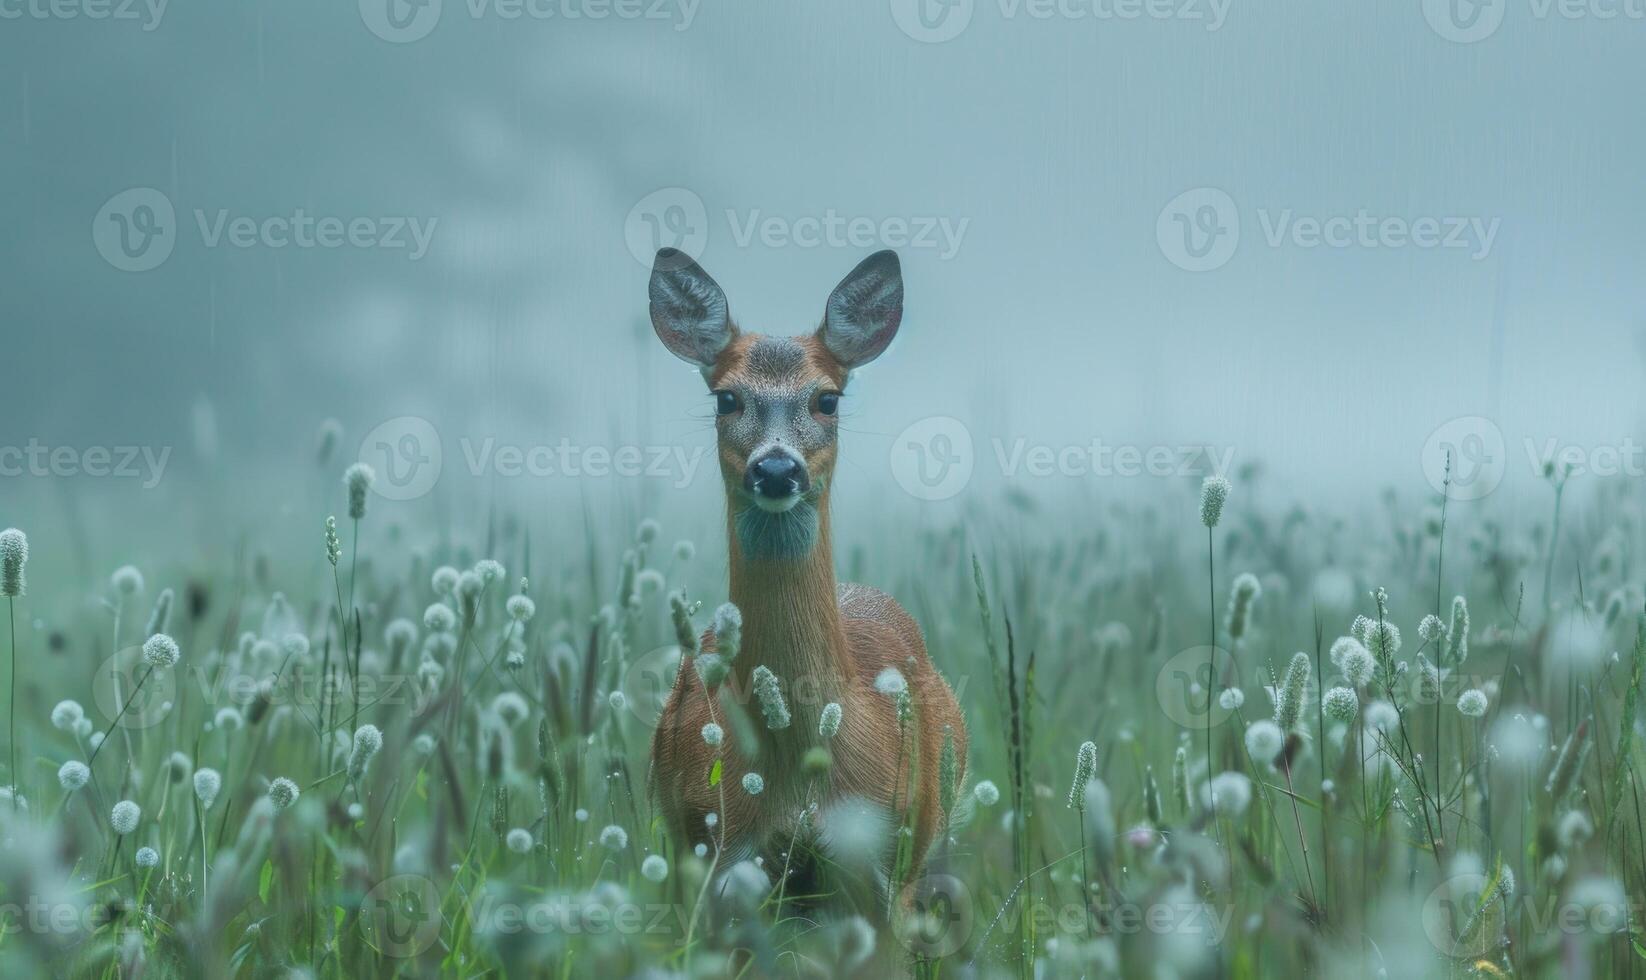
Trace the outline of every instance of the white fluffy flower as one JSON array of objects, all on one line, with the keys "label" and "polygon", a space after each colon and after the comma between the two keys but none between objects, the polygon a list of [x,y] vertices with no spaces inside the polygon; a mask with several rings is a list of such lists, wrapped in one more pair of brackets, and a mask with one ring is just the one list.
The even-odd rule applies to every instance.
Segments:
[{"label": "white fluffy flower", "polygon": [[1281,730],[1274,722],[1266,720],[1258,720],[1249,725],[1245,734],[1245,742],[1247,750],[1255,761],[1268,765],[1272,764],[1284,747],[1285,737]]},{"label": "white fluffy flower", "polygon": [[300,795],[300,791],[296,783],[285,777],[278,777],[271,782],[268,791],[268,797],[274,805],[276,810],[283,810],[294,804]]},{"label": "white fluffy flower", "polygon": [[221,775],[213,768],[200,768],[194,773],[193,780],[194,789],[203,809],[210,809],[221,790]]},{"label": "white fluffy flower", "polygon": [[142,655],[146,664],[155,669],[169,668],[175,665],[180,657],[180,648],[174,639],[165,634],[156,634],[143,643]]},{"label": "white fluffy flower", "polygon": [[142,812],[135,802],[128,800],[122,800],[114,805],[111,811],[110,820],[113,831],[118,835],[126,835],[136,830]]},{"label": "white fluffy flower", "polygon": [[58,772],[59,781],[63,789],[73,791],[81,788],[89,781],[90,775],[89,767],[77,760],[70,760],[63,763]]},{"label": "white fluffy flower", "polygon": [[76,700],[62,700],[51,711],[50,719],[53,726],[59,730],[73,732],[84,716],[83,708]]},{"label": "white fluffy flower", "polygon": [[907,683],[903,674],[894,667],[885,667],[877,676],[874,682],[875,689],[884,696],[895,697],[907,691]]}]

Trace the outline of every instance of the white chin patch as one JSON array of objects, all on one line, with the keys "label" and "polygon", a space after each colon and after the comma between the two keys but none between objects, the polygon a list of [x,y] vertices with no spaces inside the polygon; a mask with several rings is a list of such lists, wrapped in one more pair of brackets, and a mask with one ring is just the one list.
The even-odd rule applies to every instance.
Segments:
[{"label": "white chin patch", "polygon": [[758,494],[752,495],[756,506],[769,513],[781,513],[789,511],[799,503],[802,498],[802,494],[794,493],[784,498],[775,500]]}]

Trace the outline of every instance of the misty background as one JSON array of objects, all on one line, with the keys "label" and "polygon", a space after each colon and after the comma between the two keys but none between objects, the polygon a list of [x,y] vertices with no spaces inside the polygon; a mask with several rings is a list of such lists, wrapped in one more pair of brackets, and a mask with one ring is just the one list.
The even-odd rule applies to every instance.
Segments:
[{"label": "misty background", "polygon": [[[315,534],[315,515],[342,508],[337,478],[373,429],[396,418],[426,419],[438,436],[443,472],[431,493],[373,505],[401,520],[475,525],[499,503],[574,526],[581,514],[674,512],[673,535],[713,537],[722,521],[709,398],[698,375],[658,346],[645,319],[648,260],[655,245],[682,245],[721,282],[744,329],[791,334],[814,330],[830,288],[867,253],[890,244],[903,256],[907,309],[898,341],[848,389],[836,505],[843,534],[904,514],[928,523],[997,511],[1004,494],[1096,504],[1137,497],[1191,510],[1202,470],[1144,477],[1003,473],[999,459],[1036,446],[1217,447],[1238,465],[1262,462],[1268,499],[1363,509],[1387,486],[1414,500],[1433,493],[1423,463],[1436,431],[1457,417],[1483,417],[1503,436],[1504,480],[1491,505],[1542,517],[1549,504],[1526,443],[1595,449],[1641,442],[1642,303],[1643,20],[1543,13],[1533,0],[1496,0],[1501,24],[1488,38],[1461,43],[1433,25],[1434,4],[1226,3],[1179,0],[1124,19],[1110,1],[1051,8],[1010,0],[917,8],[903,0],[675,3],[562,0],[511,20],[494,0],[210,3],[180,0],[100,20],[7,1],[0,23],[0,184],[8,232],[0,241],[0,446],[170,448],[162,479],[0,476],[0,524],[66,522],[150,544],[184,522],[204,550],[233,532]],[[504,475],[469,461],[489,445],[665,448],[702,458],[695,479]],[[941,501],[897,489],[897,435],[929,416],[957,420],[972,443],[974,477]],[[1361,215],[1493,229],[1462,247],[1301,245],[1291,221]],[[1205,187],[1224,193],[1239,217],[1238,245],[1217,267],[1195,272],[1173,260],[1171,202]],[[156,190],[175,211],[169,255],[135,272],[102,254],[118,227],[105,206],[133,187]],[[277,246],[264,224],[298,214],[369,222],[363,245]],[[320,424],[340,421],[343,444],[323,473],[314,461]],[[427,231],[426,252],[386,243],[408,225]],[[227,227],[238,218],[259,227],[237,246]]]}]

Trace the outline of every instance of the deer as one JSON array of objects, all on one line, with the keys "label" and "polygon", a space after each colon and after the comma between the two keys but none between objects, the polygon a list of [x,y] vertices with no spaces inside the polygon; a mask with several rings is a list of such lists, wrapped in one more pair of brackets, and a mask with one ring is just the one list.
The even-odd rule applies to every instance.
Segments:
[{"label": "deer", "polygon": [[[830,500],[837,454],[839,408],[852,372],[881,356],[898,331],[904,307],[900,259],[890,249],[868,256],[828,296],[820,326],[808,334],[787,338],[744,331],[733,323],[724,291],[692,258],[672,248],[656,254],[649,284],[650,317],[658,338],[671,353],[698,368],[714,400],[717,454],[726,495],[729,599],[741,615],[741,640],[722,684],[711,690],[692,661],[717,649],[714,629],[703,631],[696,656],[684,656],[661,712],[651,745],[651,786],[659,811],[676,840],[713,851],[721,868],[759,856],[768,871],[783,868],[796,834],[829,852],[831,803],[871,808],[891,830],[908,822],[913,838],[908,880],[918,879],[929,848],[944,831],[939,772],[945,739],[952,739],[957,766],[953,786],[963,785],[968,733],[954,693],[928,657],[919,625],[893,598],[875,587],[837,582],[831,549]],[[786,726],[768,727],[757,712],[745,712],[748,724],[729,723],[748,701],[751,681],[762,666],[777,678],[791,715]],[[911,699],[911,715],[901,724],[897,699],[876,687],[890,667],[901,675]],[[819,728],[829,704],[840,705],[838,730],[829,738]],[[889,833],[876,885],[886,885],[896,834]],[[829,751],[829,764],[822,776],[806,764],[818,746]],[[752,795],[740,783],[748,771],[762,776],[764,789]],[[712,722],[723,730],[721,745],[709,746],[702,730]],[[711,786],[711,770],[719,761],[719,781]]]}]

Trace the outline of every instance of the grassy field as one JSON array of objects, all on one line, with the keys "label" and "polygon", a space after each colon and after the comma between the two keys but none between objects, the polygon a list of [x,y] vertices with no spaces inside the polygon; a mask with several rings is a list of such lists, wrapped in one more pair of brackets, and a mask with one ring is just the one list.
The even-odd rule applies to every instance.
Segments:
[{"label": "grassy field", "polygon": [[615,528],[585,517],[481,512],[474,535],[407,523],[369,491],[355,501],[331,464],[329,501],[297,509],[306,536],[251,533],[210,560],[164,553],[85,577],[52,560],[70,536],[9,512],[34,549],[21,581],[0,575],[10,689],[5,766],[20,794],[0,802],[4,976],[823,976],[909,973],[923,977],[1626,976],[1646,973],[1638,904],[1646,890],[1646,821],[1635,771],[1643,647],[1639,499],[1626,485],[1547,479],[1545,519],[1502,527],[1485,505],[1446,503],[1426,487],[1397,489],[1370,515],[1300,507],[1238,474],[1224,503],[1173,483],[1152,503],[1050,511],[1016,497],[980,507],[1027,533],[980,535],[973,524],[911,529],[839,549],[842,577],[887,589],[921,622],[932,658],[957,692],[971,734],[964,784],[944,788],[948,830],[916,877],[893,825],[827,810],[796,814],[800,824],[833,820],[830,850],[787,855],[816,874],[694,853],[666,836],[647,790],[651,726],[679,656],[676,603],[693,637],[726,599],[721,543],[683,541],[652,519]]}]

